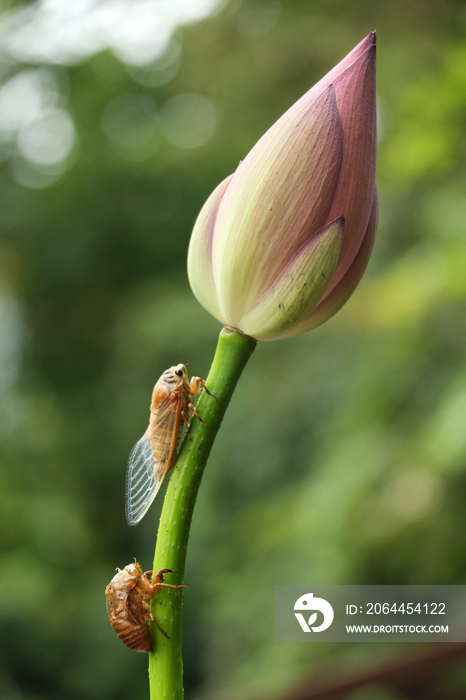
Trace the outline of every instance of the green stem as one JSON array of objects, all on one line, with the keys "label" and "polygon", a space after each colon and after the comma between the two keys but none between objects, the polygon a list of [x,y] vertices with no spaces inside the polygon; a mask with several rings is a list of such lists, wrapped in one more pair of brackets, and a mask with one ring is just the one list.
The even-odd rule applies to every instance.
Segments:
[{"label": "green stem", "polygon": [[[191,439],[184,440],[168,486],[160,521],[153,568],[154,572],[166,568],[174,570],[179,574],[166,574],[166,583],[180,584],[184,583],[184,572],[188,541],[193,511],[204,468],[216,435],[231,397],[241,374],[256,345],[256,340],[224,329],[221,333],[211,370],[206,382],[208,390],[217,397],[217,402],[203,391],[196,408],[208,427],[195,418],[191,423]],[[168,640],[152,625],[153,652],[149,656],[150,700],[183,700],[181,625],[181,614],[183,590],[162,588],[152,602],[151,610],[158,623],[169,636]]]}]

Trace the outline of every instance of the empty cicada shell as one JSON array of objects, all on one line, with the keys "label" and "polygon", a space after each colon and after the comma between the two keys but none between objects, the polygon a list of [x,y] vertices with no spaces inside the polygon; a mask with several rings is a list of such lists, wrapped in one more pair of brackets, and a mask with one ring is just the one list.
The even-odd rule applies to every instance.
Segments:
[{"label": "empty cicada shell", "polygon": [[[152,576],[152,571],[142,572],[140,565],[135,561],[116,574],[106,588],[106,595],[107,611],[110,622],[122,642],[130,648],[139,652],[152,652],[152,646],[149,618],[154,623],[161,633],[169,637],[158,624],[150,611],[150,601],[162,587],[177,589],[187,587],[183,585],[173,585],[165,583],[163,577],[163,573],[178,573],[168,569],[162,569]],[[151,574],[153,579],[148,579]]]}]

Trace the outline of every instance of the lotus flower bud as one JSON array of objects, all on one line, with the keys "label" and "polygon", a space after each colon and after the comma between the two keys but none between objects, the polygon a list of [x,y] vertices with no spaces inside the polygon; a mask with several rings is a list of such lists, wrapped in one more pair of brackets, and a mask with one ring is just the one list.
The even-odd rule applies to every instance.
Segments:
[{"label": "lotus flower bud", "polygon": [[188,257],[188,273],[191,286],[200,303],[224,325],[259,340],[272,340],[295,335],[314,328],[328,319],[347,301],[361,278],[370,256],[377,226],[378,204],[375,183],[376,148],[375,65],[375,33],[371,33],[346,57],[283,115],[258,142],[233,174],[217,187],[202,208],[193,230]]}]

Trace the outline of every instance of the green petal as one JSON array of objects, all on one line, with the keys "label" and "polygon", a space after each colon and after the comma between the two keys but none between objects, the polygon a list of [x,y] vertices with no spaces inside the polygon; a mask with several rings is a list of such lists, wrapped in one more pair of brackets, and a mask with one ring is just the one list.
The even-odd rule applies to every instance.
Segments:
[{"label": "green petal", "polygon": [[256,303],[251,306],[241,319],[238,328],[246,334],[258,340],[270,340],[287,331],[300,322],[314,307],[322,296],[332,276],[338,262],[343,240],[344,219],[340,217],[319,231],[302,246],[275,281]]},{"label": "green petal", "polygon": [[324,294],[322,299],[306,318],[290,331],[282,334],[280,338],[289,337],[306,332],[320,325],[329,319],[343,307],[353,293],[360,281],[364,273],[370,257],[374,243],[378,220],[378,198],[376,189],[374,196],[370,218],[364,238],[356,257],[346,274],[334,288]]},{"label": "green petal", "polygon": [[197,299],[212,315],[223,323],[227,322],[223,317],[218,303],[212,267],[212,251],[214,227],[218,209],[220,202],[232,176],[231,175],[220,183],[207,200],[204,205],[196,221],[191,238],[188,253],[188,275],[191,287]]}]

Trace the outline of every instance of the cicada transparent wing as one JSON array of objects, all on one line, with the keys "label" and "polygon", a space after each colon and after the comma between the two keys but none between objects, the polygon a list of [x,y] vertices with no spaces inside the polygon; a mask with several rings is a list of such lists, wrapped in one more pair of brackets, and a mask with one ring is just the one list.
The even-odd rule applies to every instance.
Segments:
[{"label": "cicada transparent wing", "polygon": [[136,444],[130,454],[127,467],[126,486],[126,518],[129,525],[136,525],[146,513],[155,498],[165,476],[172,466],[176,457],[176,450],[181,429],[179,401],[173,396],[167,399],[154,416],[148,429],[144,435]]},{"label": "cicada transparent wing", "polygon": [[146,434],[136,444],[132,450],[128,461],[126,481],[126,518],[129,525],[136,525],[141,519],[147,511],[156,495],[162,481],[161,477],[158,481],[154,477],[154,461],[150,441]]}]

